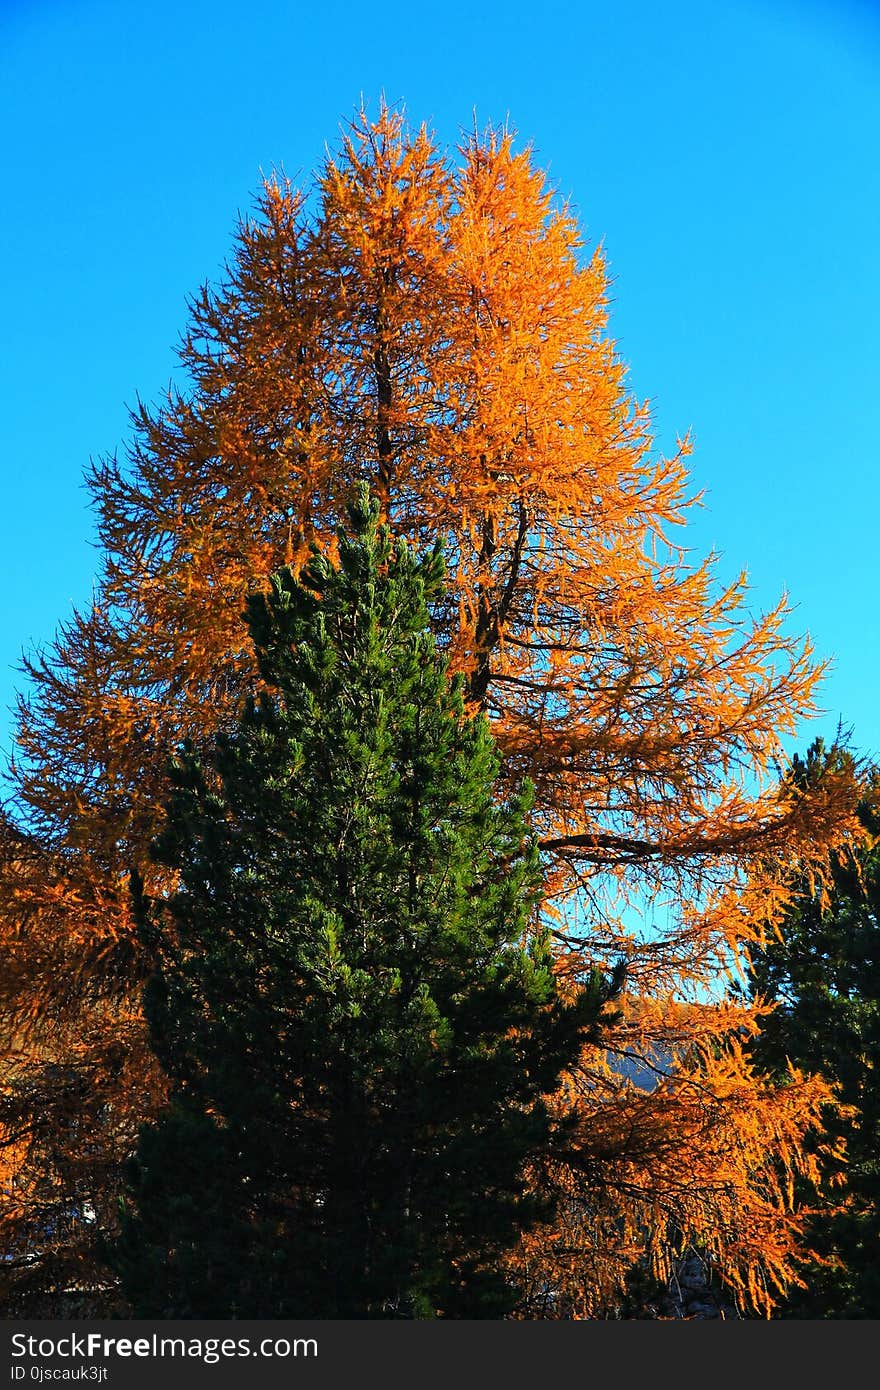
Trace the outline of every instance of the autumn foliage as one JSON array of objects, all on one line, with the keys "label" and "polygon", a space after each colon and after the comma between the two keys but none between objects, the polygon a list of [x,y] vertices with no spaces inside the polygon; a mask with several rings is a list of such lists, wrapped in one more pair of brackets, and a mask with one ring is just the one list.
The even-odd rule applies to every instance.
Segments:
[{"label": "autumn foliage", "polygon": [[[4,1082],[8,1169],[17,1173],[16,1198],[3,1217],[8,1248],[43,1252],[18,1270],[21,1287],[47,1288],[88,1271],[91,1224],[78,1217],[87,1198],[100,1223],[112,1221],[113,1172],[163,1087],[145,1044],[138,1003],[145,966],[132,925],[127,884],[133,868],[163,892],[147,847],[160,827],[168,754],[185,735],[200,747],[233,721],[256,676],[243,615],[246,599],[281,565],[299,566],[313,541],[328,547],[354,484],[368,480],[393,531],[427,547],[443,538],[450,586],[432,613],[437,639],[490,719],[511,789],[527,774],[537,787],[534,820],[545,864],[545,914],[555,930],[561,974],[627,961],[627,991],[610,1048],[588,1050],[553,1104],[577,1117],[574,1135],[533,1176],[565,1195],[560,1221],[513,1254],[527,1288],[524,1316],[602,1316],[614,1303],[630,1264],[645,1257],[660,1274],[685,1244],[700,1243],[744,1307],[767,1313],[779,1286],[796,1275],[799,1219],[790,1206],[791,1178],[809,1160],[799,1141],[826,1092],[808,1076],[774,1087],[754,1075],[741,1047],[761,1008],[720,1002],[744,943],[770,926],[785,904],[786,865],[826,862],[828,844],[856,831],[847,777],[796,797],[779,793],[781,742],[811,710],[820,669],[807,641],[790,637],[785,602],[761,617],[746,611],[744,579],[720,589],[710,560],[693,564],[680,543],[693,496],[685,439],[672,459],[656,455],[647,405],[633,399],[607,326],[608,279],[602,252],[586,253],[573,215],[505,130],[469,135],[454,158],[384,107],[375,121],[361,113],[304,193],[279,177],[265,182],[222,282],[196,295],[179,352],[187,380],[154,407],[138,404],[127,454],[102,460],[89,475],[104,553],[93,609],[72,617],[50,652],[34,660],[22,708],[0,902],[4,948],[3,1019],[15,1052]],[[655,1090],[633,1086],[621,1057],[658,1069]],[[46,1121],[34,1119],[33,1095],[46,1093]]]}]

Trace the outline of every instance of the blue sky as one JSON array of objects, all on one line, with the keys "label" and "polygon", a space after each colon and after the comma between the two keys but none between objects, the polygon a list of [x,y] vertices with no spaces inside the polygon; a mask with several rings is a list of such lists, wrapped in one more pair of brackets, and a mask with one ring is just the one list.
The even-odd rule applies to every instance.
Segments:
[{"label": "blue sky", "polygon": [[803,737],[850,723],[857,748],[880,756],[876,603],[880,373],[880,7],[843,0],[768,0],[762,4],[629,0],[487,7],[454,0],[440,7],[273,0],[128,3],[124,0],[0,0],[0,177],[4,198],[0,230],[0,448],[3,599],[0,626],[0,749],[11,747],[11,705],[21,650],[47,641],[74,604],[87,604],[98,559],[82,473],[90,458],[121,446],[127,434],[126,405],[159,396],[171,376],[187,295],[217,273],[261,174],[276,165],[305,180],[363,96],[374,110],[381,92],[453,144],[463,128],[508,120],[579,214],[589,244],[603,240],[614,279],[612,327],[637,395],[653,400],[659,448],[692,427],[696,443],[692,473],[707,500],[687,539],[697,555],[717,546],[722,578],[747,568],[755,609],[768,607],[785,587],[796,606],[795,622],[835,664],[822,696],[828,711]]}]

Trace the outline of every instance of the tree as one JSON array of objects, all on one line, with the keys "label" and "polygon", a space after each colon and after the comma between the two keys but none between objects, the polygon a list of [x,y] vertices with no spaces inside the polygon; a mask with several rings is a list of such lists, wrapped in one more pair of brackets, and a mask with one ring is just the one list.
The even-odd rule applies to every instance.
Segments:
[{"label": "tree", "polygon": [[[279,178],[266,182],[222,283],[196,296],[180,354],[190,382],[154,408],[139,404],[127,459],[105,458],[90,474],[104,554],[93,610],[74,616],[51,651],[30,664],[31,691],[22,704],[15,782],[19,821],[33,833],[35,854],[0,880],[4,938],[15,944],[2,1004],[19,1032],[51,1013],[50,1056],[70,1057],[76,1037],[127,1030],[129,1064],[150,1068],[136,1004],[146,966],[130,916],[126,886],[133,866],[159,891],[146,848],[160,829],[168,754],[186,737],[199,750],[233,722],[256,673],[241,611],[281,565],[299,569],[313,540],[331,547],[341,504],[358,480],[370,481],[392,532],[424,548],[442,537],[451,582],[430,613],[438,645],[488,718],[502,754],[502,789],[534,782],[532,818],[545,872],[545,908],[562,961],[629,962],[617,1048],[622,1055],[675,1054],[678,1106],[661,1089],[645,1103],[644,1143],[605,1193],[598,1247],[578,1224],[577,1258],[613,1286],[623,1254],[651,1228],[659,1260],[671,1232],[698,1226],[752,1296],[786,1276],[797,1227],[778,1192],[729,1239],[715,1207],[717,1152],[742,1153],[736,1184],[761,1195],[783,1127],[788,1153],[817,1096],[769,1088],[750,1073],[739,1044],[755,1017],[746,1005],[707,1007],[757,924],[782,910],[790,858],[825,862],[829,842],[857,832],[846,776],[793,803],[779,800],[774,773],[783,738],[811,708],[820,671],[808,643],[789,636],[785,604],[755,620],[746,613],[744,579],[719,592],[711,560],[692,566],[673,536],[689,513],[688,440],[673,459],[653,457],[648,408],[633,399],[607,328],[607,277],[601,252],[583,259],[577,223],[506,131],[465,138],[456,168],[424,128],[411,133],[400,113],[383,108],[375,121],[359,115],[318,175],[311,200]],[[604,1154],[625,1152],[632,1095],[603,1048],[583,1056],[577,1090],[590,1144]],[[104,1092],[106,1172],[131,1136],[122,1092],[109,1074]],[[686,1186],[668,1162],[681,1123],[693,1152]],[[102,1220],[112,1221],[112,1199],[95,1191]],[[562,1188],[583,1183],[565,1163]],[[27,1239],[24,1213],[9,1239]]]},{"label": "tree", "polygon": [[441,591],[442,559],[437,548],[422,562],[378,525],[378,511],[363,488],[351,509],[352,539],[341,533],[337,568],[316,549],[298,581],[287,569],[249,603],[249,623],[265,693],[249,700],[239,729],[220,738],[210,770],[189,750],[176,761],[168,822],[155,850],[160,862],[180,876],[170,899],[139,898],[137,918],[158,963],[145,1002],[151,1038],[172,1088],[170,1109],[141,1135],[132,1188],[137,1210],[125,1222],[117,1259],[137,1316],[481,1317],[507,1312],[514,1299],[498,1259],[542,1212],[535,1195],[525,1190],[524,1165],[547,1141],[550,1123],[543,1099],[594,1032],[604,993],[598,978],[562,999],[547,933],[526,931],[540,896],[540,866],[523,799],[508,803],[496,795],[499,762],[485,716],[465,717],[460,678],[451,686],[430,634],[427,604]]},{"label": "tree", "polygon": [[[802,1318],[877,1318],[880,1314],[880,1276],[876,1256],[880,1243],[880,1093],[877,1082],[880,1065],[880,864],[877,774],[869,774],[859,816],[871,839],[867,848],[830,857],[828,883],[817,883],[808,871],[795,877],[795,891],[777,933],[751,949],[748,985],[752,997],[774,1005],[751,1049],[756,1063],[766,1072],[784,1078],[791,1064],[820,1072],[834,1087],[838,1103],[825,1109],[816,1139],[825,1141],[819,1181],[804,1192],[804,1202],[813,1208],[808,1242],[819,1258],[805,1268],[802,1285],[791,1292],[781,1315]],[[803,758],[795,757],[791,775],[794,788],[802,792],[840,766],[855,764],[852,755],[839,745],[828,748],[818,739]]]}]

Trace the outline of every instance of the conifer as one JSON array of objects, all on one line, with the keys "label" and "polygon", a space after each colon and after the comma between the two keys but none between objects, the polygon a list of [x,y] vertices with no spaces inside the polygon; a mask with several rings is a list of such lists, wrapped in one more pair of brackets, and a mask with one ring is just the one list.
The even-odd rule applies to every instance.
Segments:
[{"label": "conifer", "polygon": [[176,758],[168,819],[154,853],[180,877],[170,899],[150,899],[138,888],[137,920],[157,964],[145,999],[151,1039],[172,1089],[169,1108],[141,1136],[132,1182],[133,1202],[114,1258],[137,1317],[488,1317],[510,1312],[516,1293],[500,1258],[546,1210],[525,1184],[525,1163],[549,1142],[548,1095],[595,1029],[605,991],[597,976],[563,999],[547,934],[528,930],[540,893],[540,866],[523,796],[509,802],[497,794],[499,759],[484,715],[466,716],[459,679],[451,684],[429,631],[428,604],[441,590],[442,558],[438,547],[423,559],[377,524],[379,509],[361,488],[334,566],[316,548],[298,580],[286,569],[249,602],[248,620],[265,691],[249,699],[238,729],[220,736],[209,766],[189,749]]},{"label": "conifer", "polygon": [[[0,862],[0,922],[6,962],[0,1008],[17,1047],[14,1074],[85,1073],[102,1094],[90,1140],[96,1224],[113,1221],[113,1171],[132,1140],[132,1094],[153,1106],[160,1091],[139,1012],[146,961],[131,916],[127,882],[135,869],[155,896],[173,889],[172,875],[149,860],[148,844],[161,831],[169,754],[187,737],[201,753],[237,721],[241,700],[258,675],[242,611],[285,564],[298,573],[315,541],[331,553],[345,501],[360,480],[370,483],[392,533],[424,549],[442,538],[450,583],[431,605],[432,633],[475,709],[484,710],[502,756],[501,789],[534,783],[533,827],[543,861],[545,922],[555,933],[558,970],[628,960],[620,1026],[610,1048],[586,1049],[560,1105],[577,1098],[582,1157],[555,1167],[551,1181],[602,1212],[544,1239],[540,1263],[569,1250],[564,1278],[582,1315],[595,1306],[586,1290],[614,1288],[636,1247],[661,1264],[681,1230],[709,1244],[747,1300],[766,1309],[789,1274],[798,1231],[781,1174],[800,1161],[799,1137],[819,1102],[813,1083],[774,1089],[751,1073],[741,1041],[759,1022],[751,1005],[722,1002],[728,972],[785,908],[791,861],[827,866],[828,845],[859,833],[852,782],[843,771],[795,802],[777,794],[785,739],[812,710],[822,665],[792,630],[785,600],[763,616],[748,613],[744,576],[720,588],[711,558],[694,563],[681,542],[695,491],[687,472],[688,438],[669,459],[655,453],[648,407],[633,397],[608,327],[608,278],[603,252],[585,253],[576,219],[507,130],[467,135],[455,160],[385,106],[374,121],[361,112],[320,170],[311,193],[270,177],[241,227],[226,276],[195,296],[180,351],[186,381],[156,406],[137,405],[127,457],[101,459],[89,474],[104,555],[93,610],[73,616],[52,650],[31,662],[14,769],[18,823],[32,835],[30,850]],[[59,1100],[54,1145],[40,1144],[13,1076],[0,1106],[18,1198],[7,1220],[7,1243],[70,1264],[70,1240],[46,1241],[45,1202],[70,1217],[80,1198],[46,1154],[75,1149],[76,1115]],[[676,1080],[636,1097],[613,1058],[639,1056],[649,1068],[657,1055],[676,1057]]]}]

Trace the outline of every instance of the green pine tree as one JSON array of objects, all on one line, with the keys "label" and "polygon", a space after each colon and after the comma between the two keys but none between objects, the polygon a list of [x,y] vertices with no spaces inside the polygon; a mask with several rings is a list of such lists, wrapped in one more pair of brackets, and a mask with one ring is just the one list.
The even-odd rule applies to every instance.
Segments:
[{"label": "green pine tree", "polygon": [[[752,1046],[754,1059],[763,1069],[784,1078],[789,1060],[804,1070],[820,1072],[834,1085],[847,1113],[828,1110],[823,1138],[845,1141],[845,1157],[824,1159],[822,1187],[801,1192],[804,1203],[816,1209],[806,1232],[807,1243],[821,1257],[804,1271],[805,1288],[793,1289],[779,1316],[799,1318],[880,1318],[880,955],[880,817],[875,786],[859,806],[859,818],[875,843],[862,851],[831,857],[831,886],[827,901],[806,875],[800,882],[778,936],[752,951],[748,984],[750,992],[777,1004]],[[791,784],[795,792],[817,785],[826,774],[854,761],[840,745],[828,748],[818,739],[804,758],[794,757]]]},{"label": "green pine tree", "polygon": [[153,1045],[173,1085],[169,1108],[141,1134],[120,1241],[110,1256],[136,1317],[498,1317],[511,1310],[517,1294],[502,1270],[502,1258],[521,1230],[550,1213],[527,1191],[523,1166],[548,1141],[549,1119],[542,1100],[595,1031],[609,987],[596,975],[565,1000],[558,989],[549,937],[535,926],[541,883],[537,850],[527,827],[528,793],[506,801],[498,791],[499,760],[485,717],[467,717],[459,682],[450,683],[428,628],[428,604],[440,596],[444,567],[439,549],[422,559],[378,526],[378,511],[363,489],[350,509],[351,536],[339,533],[339,565],[315,551],[299,581],[287,570],[249,604],[248,619],[266,691],[249,700],[237,732],[221,737],[207,766],[188,748],[176,761],[167,828],[155,847],[156,859],[179,872],[179,886],[167,900],[147,900],[135,884],[138,919],[158,963],[145,1000]]}]

